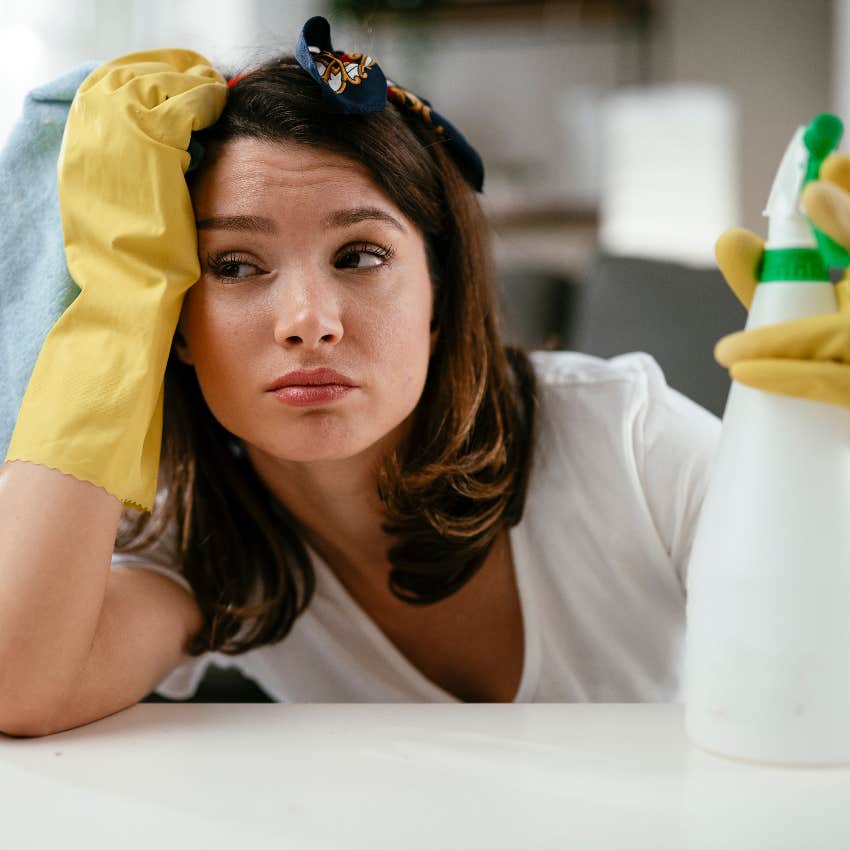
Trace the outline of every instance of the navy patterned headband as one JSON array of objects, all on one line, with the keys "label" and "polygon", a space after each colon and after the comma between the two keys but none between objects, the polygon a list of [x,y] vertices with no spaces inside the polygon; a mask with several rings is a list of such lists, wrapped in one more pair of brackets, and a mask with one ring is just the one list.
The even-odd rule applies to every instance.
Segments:
[{"label": "navy patterned headband", "polygon": [[[359,114],[383,111],[388,100],[398,107],[418,117],[443,141],[448,152],[469,184],[479,193],[483,190],[484,169],[481,158],[456,127],[432,108],[429,102],[386,78],[373,57],[360,54],[334,51],[331,43],[329,22],[323,17],[315,16],[307,21],[302,30],[295,51],[295,57],[300,66],[320,85],[324,103],[330,112],[344,114]],[[228,83],[231,87],[251,72],[230,79]],[[190,170],[197,166],[194,156]]]}]

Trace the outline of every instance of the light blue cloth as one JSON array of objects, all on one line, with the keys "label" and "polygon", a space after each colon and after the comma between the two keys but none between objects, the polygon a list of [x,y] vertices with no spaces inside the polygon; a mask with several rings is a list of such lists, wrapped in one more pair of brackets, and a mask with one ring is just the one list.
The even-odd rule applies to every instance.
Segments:
[{"label": "light blue cloth", "polygon": [[88,62],[52,81],[32,90],[25,98],[21,116],[14,127],[0,156],[0,389],[0,462],[5,457],[26,387],[45,338],[59,317],[80,292],[70,276],[66,264],[57,191],[57,162],[70,103],[83,80],[102,62]]}]

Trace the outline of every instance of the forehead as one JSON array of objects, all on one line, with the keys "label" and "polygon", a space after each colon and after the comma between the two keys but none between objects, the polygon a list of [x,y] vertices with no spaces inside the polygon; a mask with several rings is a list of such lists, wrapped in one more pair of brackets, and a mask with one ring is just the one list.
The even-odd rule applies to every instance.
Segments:
[{"label": "forehead", "polygon": [[351,200],[378,202],[394,207],[391,200],[381,191],[366,168],[356,161],[341,154],[301,144],[286,142],[272,142],[250,138],[237,138],[226,143],[217,150],[214,161],[202,174],[193,189],[193,202],[197,211],[207,213],[222,205],[253,206],[278,199],[284,194],[321,202],[324,197],[330,203]]}]

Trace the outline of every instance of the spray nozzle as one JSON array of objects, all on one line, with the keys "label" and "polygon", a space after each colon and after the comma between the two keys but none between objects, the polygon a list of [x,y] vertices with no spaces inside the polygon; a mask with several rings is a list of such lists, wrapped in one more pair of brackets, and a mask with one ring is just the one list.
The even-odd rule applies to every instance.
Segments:
[{"label": "spray nozzle", "polygon": [[808,179],[816,179],[822,162],[837,146],[843,133],[843,125],[840,119],[830,113],[822,113],[814,118],[804,132],[803,141],[810,154]]},{"label": "spray nozzle", "polygon": [[[843,124],[838,117],[829,113],[822,113],[815,117],[805,130],[802,138],[809,155],[804,184],[817,179],[823,162],[830,153],[837,147],[843,132]],[[850,265],[850,253],[824,233],[811,225],[821,254],[827,266],[844,267]]]}]

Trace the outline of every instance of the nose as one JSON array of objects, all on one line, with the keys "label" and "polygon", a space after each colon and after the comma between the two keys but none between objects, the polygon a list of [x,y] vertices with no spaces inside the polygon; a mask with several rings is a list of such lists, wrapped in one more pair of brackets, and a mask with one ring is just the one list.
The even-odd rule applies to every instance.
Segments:
[{"label": "nose", "polygon": [[279,345],[289,348],[299,347],[312,350],[323,344],[334,345],[342,339],[343,329],[339,305],[332,289],[316,280],[307,280],[302,275],[300,281],[283,281],[283,293],[276,306],[275,340]]}]

